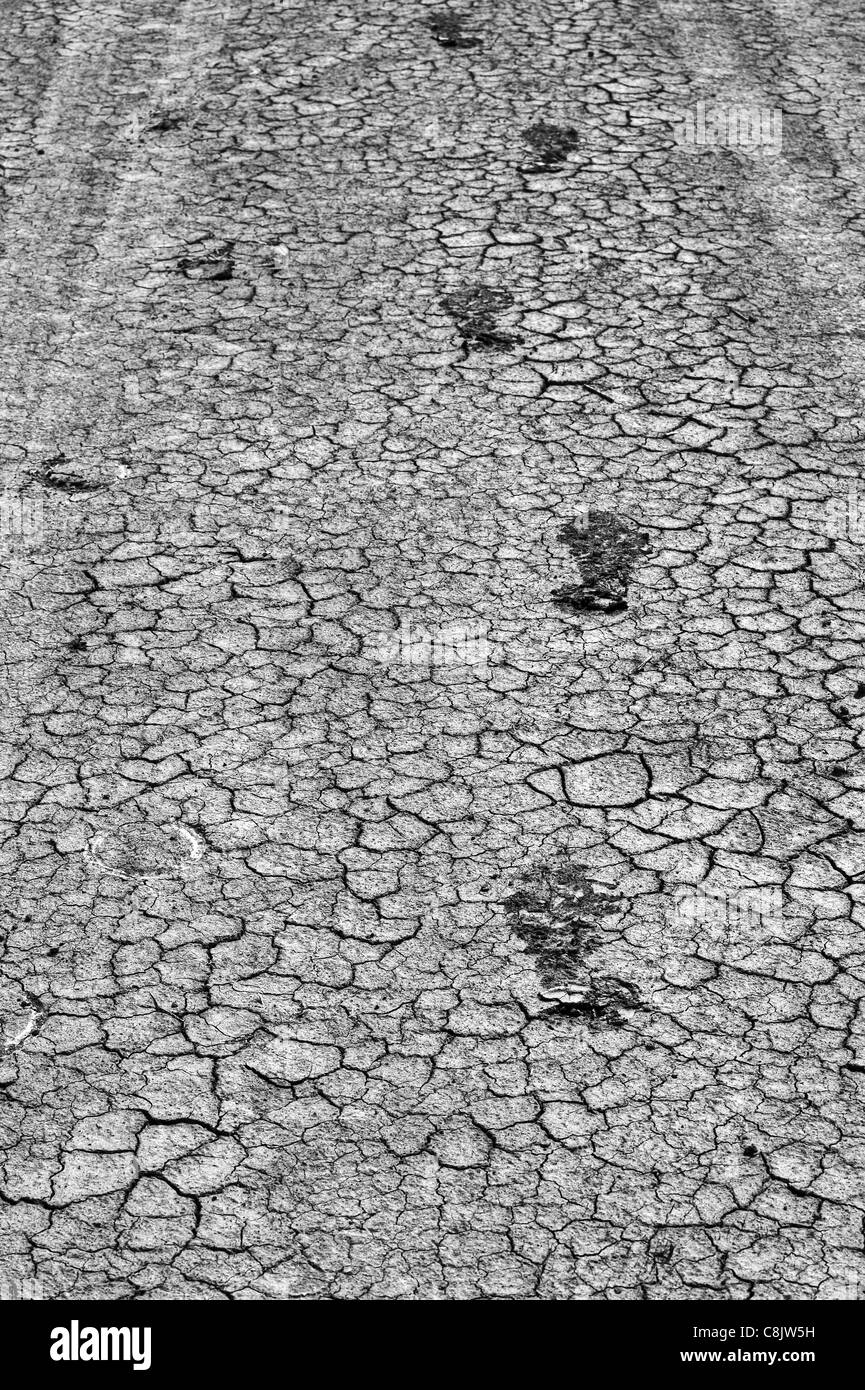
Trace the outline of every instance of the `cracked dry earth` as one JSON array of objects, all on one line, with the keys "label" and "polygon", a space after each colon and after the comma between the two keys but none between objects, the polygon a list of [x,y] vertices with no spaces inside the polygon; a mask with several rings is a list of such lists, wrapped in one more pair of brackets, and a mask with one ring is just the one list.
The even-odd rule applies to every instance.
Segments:
[{"label": "cracked dry earth", "polygon": [[[4,481],[4,603],[0,1242],[2,1274],[59,1299],[832,1299],[863,1287],[863,956],[865,631],[862,539],[826,525],[861,473],[865,371],[862,14],[837,0],[501,0],[464,6],[216,0],[7,0],[2,47],[0,315]],[[664,112],[702,100],[783,110],[782,150],[679,146]],[[693,892],[781,902],[771,930],[703,932],[675,904]],[[463,662],[390,639],[408,629],[482,634]]]}]

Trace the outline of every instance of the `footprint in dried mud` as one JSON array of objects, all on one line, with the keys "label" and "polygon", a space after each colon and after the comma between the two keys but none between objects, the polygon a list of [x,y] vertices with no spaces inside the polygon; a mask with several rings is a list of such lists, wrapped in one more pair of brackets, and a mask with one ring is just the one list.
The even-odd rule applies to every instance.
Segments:
[{"label": "footprint in dried mud", "polygon": [[167,676],[144,663],[119,663],[100,672],[100,686],[105,698],[118,697],[130,704],[138,702],[153,702],[163,697]]},{"label": "footprint in dried mud", "polygon": [[461,17],[448,11],[439,11],[428,16],[426,24],[435,39],[442,47],[456,49],[468,49],[481,46],[482,39],[465,34],[463,26],[465,22]]},{"label": "footprint in dried mud", "polygon": [[12,1051],[36,1032],[46,1016],[46,1010],[42,1002],[16,981],[3,981],[0,985],[0,1054]]},{"label": "footprint in dried mud", "polygon": [[185,123],[186,117],[182,112],[165,111],[156,115],[155,119],[148,124],[147,131],[160,133],[167,132],[177,129]]},{"label": "footprint in dried mud", "polygon": [[597,923],[616,911],[621,898],[614,890],[601,889],[589,882],[583,869],[567,865],[542,866],[526,877],[522,886],[505,901],[505,908],[517,933],[534,956],[544,984],[568,974],[573,965],[581,963],[588,951],[598,944]]},{"label": "footprint in dried mud", "polygon": [[540,122],[522,131],[522,137],[531,148],[538,160],[538,164],[527,168],[525,173],[544,173],[556,170],[562,166],[570,152],[579,147],[579,138],[574,128],[562,127],[544,122]]},{"label": "footprint in dried mud", "polygon": [[604,921],[618,912],[623,899],[614,889],[591,883],[584,870],[564,863],[543,866],[527,876],[522,886],[504,902],[508,922],[534,958],[540,978],[539,996],[551,1004],[544,1015],[577,1018],[594,1026],[621,1026],[641,1004],[636,987],[620,979],[593,975],[589,957],[604,942]]},{"label": "footprint in dried mud", "polygon": [[186,257],[180,260],[178,267],[181,273],[188,279],[194,281],[207,281],[214,282],[232,280],[234,268],[233,257],[234,242],[220,242],[207,251],[195,256]]},{"label": "footprint in dried mud", "polygon": [[62,452],[42,462],[32,475],[35,480],[43,486],[54,490],[75,493],[92,492],[100,489],[105,485],[101,481],[87,478],[75,470],[74,466],[70,466],[66,457]]},{"label": "footprint in dried mud", "polygon": [[466,345],[481,348],[495,348],[508,349],[523,341],[518,336],[497,327],[495,318],[514,303],[513,296],[506,290],[476,284],[458,288],[442,298],[441,305],[451,317]]},{"label": "footprint in dried mud", "polygon": [[180,876],[187,865],[200,859],[203,854],[203,846],[194,833],[184,826],[169,825],[161,827],[141,822],[128,822],[113,829],[96,832],[87,845],[86,856],[94,868],[107,875],[135,882],[162,880]]},{"label": "footprint in dried mud", "polygon": [[579,580],[555,590],[553,597],[560,606],[576,612],[591,611],[611,613],[626,610],[628,588],[632,572],[638,563],[651,549],[648,535],[629,519],[621,518],[610,512],[588,510],[581,522],[567,525],[560,533],[560,539],[569,546],[579,566]]},{"label": "footprint in dried mud", "polygon": [[639,993],[634,985],[614,977],[607,977],[590,983],[584,990],[575,990],[565,996],[564,992],[552,991],[541,993],[541,998],[555,1001],[554,1006],[546,1011],[546,1015],[578,1018],[590,1024],[612,1027],[621,1027],[642,1006]]}]

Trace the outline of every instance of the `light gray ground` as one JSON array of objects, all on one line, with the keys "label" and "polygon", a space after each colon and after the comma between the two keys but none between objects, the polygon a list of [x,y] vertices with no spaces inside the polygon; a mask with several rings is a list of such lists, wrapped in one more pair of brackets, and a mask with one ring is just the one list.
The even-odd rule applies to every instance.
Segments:
[{"label": "light gray ground", "polygon": [[[484,0],[447,23],[438,5],[217,0],[5,0],[0,91],[4,643],[0,1117],[0,1265],[6,1290],[37,1288],[46,1299],[845,1299],[865,1290],[863,1251],[863,681],[865,496],[858,516],[865,373],[862,12],[840,0]],[[783,111],[783,148],[683,147],[669,116],[701,101]]]}]

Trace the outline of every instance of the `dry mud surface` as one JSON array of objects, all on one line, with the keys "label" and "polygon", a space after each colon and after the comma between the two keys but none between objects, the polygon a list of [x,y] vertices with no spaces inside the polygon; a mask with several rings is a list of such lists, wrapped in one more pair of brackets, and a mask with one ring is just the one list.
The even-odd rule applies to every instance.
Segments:
[{"label": "dry mud surface", "polygon": [[[6,1287],[39,1287],[43,1298],[314,1300],[834,1299],[863,1285],[863,1031],[865,500],[859,520],[865,369],[862,12],[840,0],[490,0],[450,11],[424,3],[6,0],[0,44],[3,680],[0,1121],[0,1262]],[[783,112],[782,148],[683,144],[669,118],[701,101]]]}]

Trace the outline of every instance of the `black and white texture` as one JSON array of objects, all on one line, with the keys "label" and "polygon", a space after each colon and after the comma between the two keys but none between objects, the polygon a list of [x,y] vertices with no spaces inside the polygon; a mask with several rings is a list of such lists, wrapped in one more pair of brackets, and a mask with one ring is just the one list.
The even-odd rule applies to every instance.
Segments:
[{"label": "black and white texture", "polygon": [[[0,1267],[4,1297],[224,1300],[821,1300],[863,1296],[865,767],[865,498],[862,507],[865,242],[863,12],[842,0],[487,0],[450,8],[418,0],[5,0],[0,46],[3,681],[2,931],[0,935]],[[765,139],[700,136],[716,110],[782,114]]]}]

